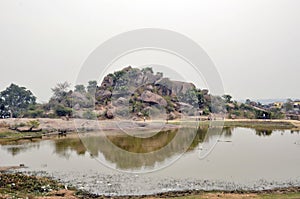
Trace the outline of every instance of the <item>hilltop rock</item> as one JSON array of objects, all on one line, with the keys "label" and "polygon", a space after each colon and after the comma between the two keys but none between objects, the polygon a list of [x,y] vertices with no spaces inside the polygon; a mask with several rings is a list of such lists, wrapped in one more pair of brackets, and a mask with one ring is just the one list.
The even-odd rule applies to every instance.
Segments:
[{"label": "hilltop rock", "polygon": [[104,89],[109,88],[114,86],[114,80],[112,76],[106,76],[103,80],[101,84],[100,88]]}]

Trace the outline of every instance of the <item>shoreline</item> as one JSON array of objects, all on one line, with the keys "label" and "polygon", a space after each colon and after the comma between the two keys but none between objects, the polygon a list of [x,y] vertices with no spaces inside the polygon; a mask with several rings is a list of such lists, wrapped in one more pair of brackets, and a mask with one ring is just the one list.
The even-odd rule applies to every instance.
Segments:
[{"label": "shoreline", "polygon": [[[273,120],[251,119],[233,119],[196,121],[192,120],[169,120],[167,125],[161,120],[141,122],[141,121],[133,123],[130,121],[108,120],[85,120],[81,119],[77,120],[72,119],[68,120],[44,118],[27,118],[15,119],[9,118],[11,119],[0,119],[0,137],[0,144],[3,144],[11,142],[29,140],[31,141],[45,139],[52,139],[52,136],[60,135],[60,131],[62,128],[66,135],[75,134],[82,132],[86,133],[91,132],[99,132],[99,129],[104,135],[108,132],[113,135],[116,134],[121,130],[130,130],[135,131],[138,133],[146,133],[155,130],[170,130],[182,127],[195,127],[196,124],[200,127],[229,127],[236,128],[234,127],[251,128],[261,130],[283,130],[300,131],[300,121],[294,120]],[[18,124],[27,122],[32,120],[38,120],[40,123],[41,132],[19,132],[15,130],[12,130],[8,127]]]},{"label": "shoreline", "polygon": [[227,118],[219,120],[201,120],[199,121],[192,117],[190,117],[189,120],[181,120],[177,119],[173,120],[169,120],[167,125],[165,120],[146,120],[145,122],[141,121],[121,120],[114,119],[100,120],[76,119],[71,119],[67,120],[55,118],[16,118],[0,119],[0,129],[1,125],[12,126],[18,124],[25,123],[32,120],[38,120],[40,123],[39,128],[41,128],[45,131],[51,132],[60,129],[66,129],[70,131],[75,131],[80,128],[95,129],[111,130],[111,128],[115,128],[119,126],[120,123],[127,123],[126,128],[144,128],[153,129],[153,126],[147,126],[150,124],[162,124],[166,127],[175,125],[178,126],[181,122],[185,122],[189,123],[193,122],[201,124],[207,124],[219,122],[224,122],[224,126],[231,125],[244,125],[242,124],[250,125],[248,124],[257,125],[263,125],[265,126],[270,125],[275,127],[296,128],[300,130],[300,120],[274,119],[227,119]]}]

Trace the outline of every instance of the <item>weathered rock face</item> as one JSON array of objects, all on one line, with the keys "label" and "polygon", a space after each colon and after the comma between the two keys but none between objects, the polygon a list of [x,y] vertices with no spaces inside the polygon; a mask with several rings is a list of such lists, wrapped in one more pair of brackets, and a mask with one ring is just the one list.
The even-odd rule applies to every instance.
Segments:
[{"label": "weathered rock face", "polygon": [[71,97],[77,101],[87,101],[87,99],[86,95],[83,94],[78,92],[73,92],[71,96],[73,96]]},{"label": "weathered rock face", "polygon": [[169,91],[162,92],[162,94],[166,93],[167,94],[176,96],[177,95],[186,93],[187,91],[195,88],[194,84],[190,83],[183,82],[177,81],[171,81],[171,80],[167,78],[163,78],[155,82],[155,85],[158,86],[163,87]]},{"label": "weathered rock face", "polygon": [[149,91],[144,91],[141,95],[140,97],[141,101],[154,104],[158,104],[163,107],[166,107],[167,106],[167,102],[164,98],[157,94],[153,93]]},{"label": "weathered rock face", "polygon": [[94,102],[93,99],[88,99],[85,93],[75,92],[74,91],[71,95],[72,99],[72,103],[73,107],[75,110],[79,110],[81,108],[87,108],[92,107]]},{"label": "weathered rock face", "polygon": [[100,89],[101,90],[97,90],[95,94],[95,98],[99,103],[100,101],[100,103],[105,101],[107,99],[111,98],[112,94],[112,92],[108,90]]}]

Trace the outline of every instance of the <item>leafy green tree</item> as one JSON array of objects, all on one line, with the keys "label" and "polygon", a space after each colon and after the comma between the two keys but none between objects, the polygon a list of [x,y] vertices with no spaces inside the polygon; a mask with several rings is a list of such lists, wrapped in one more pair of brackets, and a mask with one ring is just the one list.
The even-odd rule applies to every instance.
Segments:
[{"label": "leafy green tree", "polygon": [[146,67],[141,70],[141,71],[143,74],[147,74],[145,73],[149,72],[153,74],[153,69],[150,67]]},{"label": "leafy green tree", "polygon": [[246,100],[245,104],[249,105],[251,102],[251,100],[250,99],[246,99]]},{"label": "leafy green tree", "polygon": [[43,106],[46,106],[42,104],[33,104],[35,105],[31,105],[27,108],[29,109],[24,113],[24,117],[33,118],[44,117],[45,115],[45,113],[47,109]]},{"label": "leafy green tree", "polygon": [[86,92],[85,87],[84,85],[76,85],[75,88],[74,92],[75,90],[75,92],[84,93]]},{"label": "leafy green tree", "polygon": [[[69,91],[70,85],[68,82],[64,82],[62,83],[58,83],[53,89],[52,87],[53,95],[50,100],[47,107],[48,107],[53,110],[55,114],[54,117],[57,116],[71,116],[72,112],[72,102],[73,98],[72,97],[73,92],[74,91],[70,90]],[[79,85],[79,90],[81,89]]]},{"label": "leafy green tree", "polygon": [[87,88],[87,92],[91,94],[95,94],[97,86],[97,81],[93,80],[91,81],[89,81],[88,84]]},{"label": "leafy green tree", "polygon": [[199,88],[196,93],[197,94],[198,104],[199,108],[203,108],[207,105],[206,104],[205,105],[206,101],[204,97],[203,93]]},{"label": "leafy green tree", "polygon": [[232,96],[231,96],[227,94],[223,95],[222,97],[226,103],[232,103],[231,98],[232,100]]},{"label": "leafy green tree", "polygon": [[156,75],[159,75],[157,76],[163,77],[163,73],[161,72],[157,72]]},{"label": "leafy green tree", "polygon": [[1,118],[8,117],[10,113],[9,113],[7,108],[6,107],[4,103],[4,101],[1,97],[0,100],[0,116]]},{"label": "leafy green tree", "polygon": [[70,108],[72,107],[72,95],[73,91],[71,90],[69,90],[70,84],[67,82],[63,82],[65,83],[59,83],[55,86],[57,87],[52,88],[53,94],[49,102],[49,106],[53,109],[54,108],[58,105],[61,105]]},{"label": "leafy green tree", "polygon": [[288,99],[286,103],[285,102],[283,106],[285,110],[285,111],[289,111],[293,110],[294,106],[293,108],[293,101],[290,99]]},{"label": "leafy green tree", "polygon": [[11,112],[13,117],[18,117],[27,110],[29,106],[36,103],[36,98],[32,93],[29,89],[28,91],[25,87],[20,87],[16,84],[12,84],[0,93],[1,103],[0,108],[2,113],[4,110],[4,115],[6,115],[9,111]]},{"label": "leafy green tree", "polygon": [[69,86],[70,88],[70,83],[66,82],[62,82],[64,83],[58,83],[55,87],[51,89],[53,93],[53,97],[51,98],[55,99],[60,102],[61,101],[65,98],[68,92]]}]

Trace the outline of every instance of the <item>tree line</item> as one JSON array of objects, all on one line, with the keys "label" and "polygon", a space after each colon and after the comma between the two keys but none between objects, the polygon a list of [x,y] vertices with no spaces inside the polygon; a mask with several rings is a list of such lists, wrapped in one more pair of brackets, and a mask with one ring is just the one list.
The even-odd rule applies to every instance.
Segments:
[{"label": "tree line", "polygon": [[[4,90],[0,92],[0,118],[20,118],[24,117],[35,118],[41,117],[50,118],[56,118],[64,116],[73,117],[79,117],[78,113],[76,112],[77,106],[87,111],[80,113],[80,117],[90,119],[100,117],[90,110],[96,105],[95,97],[95,93],[97,90],[97,81],[89,81],[87,85],[75,85],[73,90],[68,82],[59,83],[52,89],[52,95],[47,103],[37,103],[37,99],[31,91],[26,88],[13,83]],[[248,118],[252,119],[256,118],[261,119],[278,119],[285,118],[285,113],[293,113],[293,110],[300,109],[300,107],[294,107],[294,102],[291,100],[287,100],[281,107],[269,105],[263,105],[248,99],[243,103],[233,100],[231,95],[215,96],[205,94],[201,89],[192,89],[187,92],[181,97],[186,100],[185,102],[194,106],[197,106],[202,111],[202,115],[208,115],[212,113],[217,113],[223,111],[225,106],[226,115],[230,118]],[[164,98],[168,103],[168,107],[172,112],[171,100],[166,97]],[[134,108],[138,108],[136,103]]]},{"label": "tree line", "polygon": [[76,85],[73,91],[71,88],[70,90],[71,86],[68,82],[58,83],[52,90],[52,96],[47,103],[37,103],[37,99],[32,92],[28,89],[24,87],[17,85],[13,83],[4,90],[0,92],[0,118],[17,118],[28,117],[32,118],[43,117],[54,118],[64,116],[72,116],[72,108],[75,104],[79,104],[83,106],[89,107],[93,106],[94,101],[93,99],[97,86],[97,81],[89,81],[87,86],[81,85]]}]

